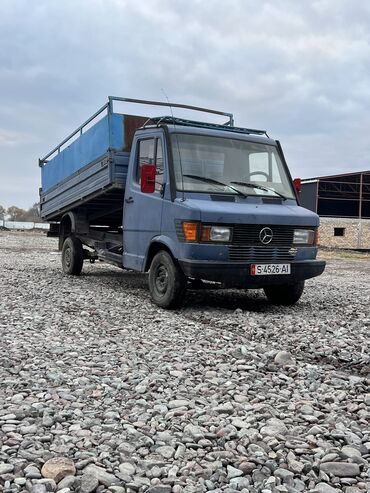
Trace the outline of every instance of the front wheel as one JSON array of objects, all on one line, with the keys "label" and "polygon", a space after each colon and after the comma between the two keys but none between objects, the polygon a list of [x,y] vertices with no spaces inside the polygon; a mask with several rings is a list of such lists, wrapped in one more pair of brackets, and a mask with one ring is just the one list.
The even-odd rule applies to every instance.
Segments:
[{"label": "front wheel", "polygon": [[65,240],[63,244],[62,251],[62,266],[64,274],[74,275],[78,275],[81,273],[83,265],[83,250],[81,241],[73,236],[68,236]]},{"label": "front wheel", "polygon": [[285,285],[269,286],[264,288],[264,291],[267,297],[269,302],[273,304],[280,305],[290,306],[295,304],[300,298],[303,292],[304,288],[304,281],[299,281],[293,284]]},{"label": "front wheel", "polygon": [[182,303],[185,295],[187,281],[185,276],[178,265],[174,261],[170,254],[165,251],[159,251],[154,257],[151,264],[149,274],[149,290],[153,301],[157,305],[163,308],[171,309],[179,307]]}]

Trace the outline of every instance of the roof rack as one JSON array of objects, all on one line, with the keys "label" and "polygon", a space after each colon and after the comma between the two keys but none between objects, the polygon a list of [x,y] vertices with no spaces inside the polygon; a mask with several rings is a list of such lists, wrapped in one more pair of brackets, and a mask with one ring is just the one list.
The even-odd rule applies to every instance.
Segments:
[{"label": "roof rack", "polygon": [[190,120],[168,116],[163,116],[161,117],[153,117],[147,120],[152,122],[158,126],[161,124],[171,124],[175,125],[211,129],[225,130],[227,131],[237,133],[264,135],[268,137],[267,130],[262,130],[246,128],[230,126],[229,124],[217,124],[205,122]]},{"label": "roof rack", "polygon": [[116,101],[134,103],[148,105],[160,106],[174,108],[179,108],[208,113],[218,115],[229,117],[229,121],[225,124],[227,125],[234,126],[234,119],[232,113],[224,112],[207,108],[199,107],[191,105],[176,103],[159,101],[145,100],[112,96],[109,96],[107,105],[109,105],[109,110],[113,112],[113,101]]}]

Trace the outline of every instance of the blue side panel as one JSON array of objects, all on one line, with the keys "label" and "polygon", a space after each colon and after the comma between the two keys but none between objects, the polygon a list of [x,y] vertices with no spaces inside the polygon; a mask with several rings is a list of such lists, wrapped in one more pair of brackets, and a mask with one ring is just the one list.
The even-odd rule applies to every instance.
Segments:
[{"label": "blue side panel", "polygon": [[111,116],[110,137],[111,139],[109,148],[116,150],[122,150],[124,146],[124,131],[123,127],[124,121],[124,115],[115,113],[112,113]]},{"label": "blue side panel", "polygon": [[113,155],[113,165],[111,170],[112,172],[111,181],[116,183],[125,188],[126,181],[129,162],[130,156],[130,152],[115,152]]},{"label": "blue side panel", "polygon": [[80,136],[66,148],[45,164],[42,168],[42,190],[45,192],[77,171],[102,156],[110,149],[121,150],[124,144],[123,131],[123,115],[117,114],[112,114],[104,117]]},{"label": "blue side panel", "polygon": [[[123,198],[127,175],[130,153],[121,151],[107,153],[101,158],[90,163],[65,179],[57,185],[46,191],[41,192],[40,199],[41,215],[43,219],[52,220],[59,220],[62,214],[66,211],[82,205],[89,208],[90,213],[101,211],[106,211],[107,215],[111,216],[111,211],[116,211],[123,208]],[[120,213],[119,218],[122,225],[122,213]]]}]

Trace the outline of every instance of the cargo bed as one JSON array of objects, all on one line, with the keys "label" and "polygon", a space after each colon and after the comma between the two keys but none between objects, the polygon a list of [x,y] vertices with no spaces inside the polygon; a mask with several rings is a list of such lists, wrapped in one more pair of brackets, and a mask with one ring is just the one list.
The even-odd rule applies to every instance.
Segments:
[{"label": "cargo bed", "polygon": [[112,97],[109,102],[96,113],[39,162],[41,169],[40,206],[42,219],[50,221],[59,221],[65,212],[79,208],[87,208],[89,221],[95,221],[101,225],[117,226],[122,225],[123,199],[132,140],[135,131],[147,121],[147,117],[119,114],[112,111]]},{"label": "cargo bed", "polygon": [[88,205],[90,219],[100,219],[105,225],[108,221],[110,225],[115,222],[122,223],[122,213],[124,189],[129,158],[129,153],[109,151],[98,159],[84,166],[46,191],[41,191],[40,198],[41,215],[43,219],[57,221],[62,217],[63,213],[74,208]]}]

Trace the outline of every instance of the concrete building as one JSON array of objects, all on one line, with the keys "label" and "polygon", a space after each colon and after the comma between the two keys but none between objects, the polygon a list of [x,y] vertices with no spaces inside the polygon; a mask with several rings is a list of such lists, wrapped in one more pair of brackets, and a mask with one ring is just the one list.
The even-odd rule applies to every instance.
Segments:
[{"label": "concrete building", "polygon": [[321,225],[319,233],[319,242],[321,246],[370,250],[370,170],[344,174],[311,178],[302,180],[302,190],[300,196],[301,205],[319,214],[321,221]]}]

